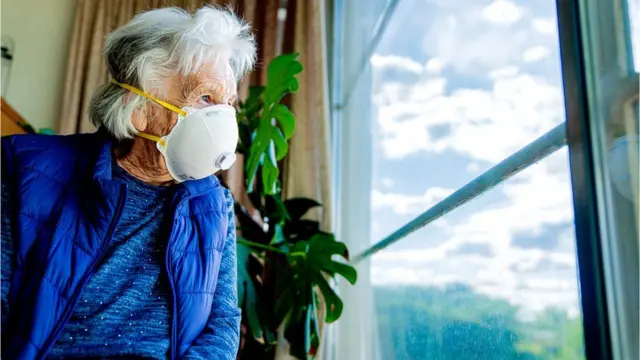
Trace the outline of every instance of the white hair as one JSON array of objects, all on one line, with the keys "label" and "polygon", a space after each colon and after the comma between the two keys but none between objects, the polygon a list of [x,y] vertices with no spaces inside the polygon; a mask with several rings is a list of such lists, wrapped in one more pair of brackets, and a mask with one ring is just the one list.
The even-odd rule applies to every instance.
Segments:
[{"label": "white hair", "polygon": [[[162,8],[141,13],[124,26],[117,29],[107,36],[104,49],[104,54],[110,74],[117,82],[128,84],[155,95],[163,89],[162,84],[168,77],[193,73],[212,61],[222,60],[229,64],[235,84],[254,66],[256,51],[255,41],[249,25],[230,10],[218,7],[208,6],[198,10],[193,15],[179,8]],[[147,99],[141,96],[127,97],[127,91],[115,84],[109,83],[98,88],[92,97],[89,107],[89,117],[96,126],[105,128],[117,139],[126,139],[137,133],[131,121],[132,113],[147,103]]]}]

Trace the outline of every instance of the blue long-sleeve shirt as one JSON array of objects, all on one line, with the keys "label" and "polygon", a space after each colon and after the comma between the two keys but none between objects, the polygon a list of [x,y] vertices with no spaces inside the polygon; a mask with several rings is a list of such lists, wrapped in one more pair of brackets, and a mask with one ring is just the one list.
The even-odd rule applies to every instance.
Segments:
[{"label": "blue long-sleeve shirt", "polygon": [[[114,163],[112,175],[128,184],[128,200],[104,261],[81,294],[75,311],[59,339],[48,355],[48,359],[97,358],[137,358],[166,359],[170,346],[171,316],[171,292],[164,267],[165,247],[170,233],[170,217],[169,204],[173,195],[171,188],[151,186],[133,177]],[[226,191],[226,200],[228,208],[229,224],[214,301],[208,324],[183,358],[190,359],[235,359],[238,340],[239,318],[237,308],[235,241],[235,231],[232,196]],[[2,190],[2,324],[10,313],[7,297],[13,263],[11,224],[11,190],[3,180]]]}]

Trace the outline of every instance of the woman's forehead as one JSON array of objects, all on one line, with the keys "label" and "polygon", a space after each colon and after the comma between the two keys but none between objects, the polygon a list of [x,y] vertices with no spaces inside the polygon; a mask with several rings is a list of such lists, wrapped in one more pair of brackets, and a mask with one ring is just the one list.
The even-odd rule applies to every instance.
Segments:
[{"label": "woman's forehead", "polygon": [[181,92],[187,96],[197,89],[205,89],[211,91],[228,93],[232,94],[235,93],[235,82],[231,68],[228,64],[223,63],[219,65],[212,64],[207,66],[202,66],[198,71],[181,77],[181,81],[179,83],[181,88]]}]

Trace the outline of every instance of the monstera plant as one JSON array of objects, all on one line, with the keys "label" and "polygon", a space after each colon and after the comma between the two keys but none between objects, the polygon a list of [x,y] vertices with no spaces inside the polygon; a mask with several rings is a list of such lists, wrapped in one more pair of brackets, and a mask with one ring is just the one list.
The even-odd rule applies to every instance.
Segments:
[{"label": "monstera plant", "polygon": [[239,355],[239,359],[254,359],[273,358],[278,329],[284,329],[284,336],[289,343],[291,355],[301,359],[313,358],[319,346],[319,313],[325,313],[324,321],[328,323],[338,320],[343,309],[343,303],[330,284],[330,279],[339,275],[354,285],[357,278],[356,270],[345,262],[349,255],[345,244],[336,240],[333,234],[322,231],[320,222],[304,217],[311,210],[322,205],[316,201],[305,198],[282,199],[280,182],[280,163],[288,153],[288,142],[295,130],[296,117],[282,101],[286,95],[296,92],[299,86],[297,76],[303,69],[296,54],[286,54],[273,59],[267,69],[267,82],[265,86],[252,87],[246,100],[239,105],[238,120],[240,132],[239,152],[244,154],[246,187],[252,204],[260,213],[258,219],[243,205],[236,203],[236,213],[238,217],[238,284],[239,304],[243,311],[243,338]]}]

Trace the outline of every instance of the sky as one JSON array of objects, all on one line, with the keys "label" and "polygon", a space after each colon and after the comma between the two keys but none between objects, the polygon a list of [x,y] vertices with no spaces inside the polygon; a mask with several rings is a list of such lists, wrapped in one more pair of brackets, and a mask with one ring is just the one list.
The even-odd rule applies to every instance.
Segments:
[{"label": "sky", "polygon": [[[483,172],[564,121],[564,107],[555,6],[554,0],[511,1],[507,0],[402,0],[370,62],[373,77],[372,100],[374,153],[371,230],[373,243],[381,239]],[[374,285],[419,285],[440,286],[457,282],[466,283],[482,294],[506,299],[531,314],[550,306],[562,308],[574,316],[580,311],[568,152],[563,148],[478,198],[373,256],[371,278]],[[638,35],[640,23],[633,22],[633,32]],[[637,0],[631,0],[631,8],[640,9]]]}]

